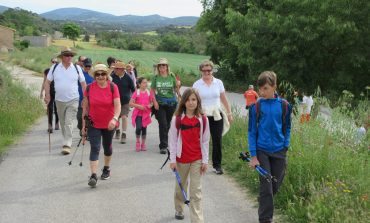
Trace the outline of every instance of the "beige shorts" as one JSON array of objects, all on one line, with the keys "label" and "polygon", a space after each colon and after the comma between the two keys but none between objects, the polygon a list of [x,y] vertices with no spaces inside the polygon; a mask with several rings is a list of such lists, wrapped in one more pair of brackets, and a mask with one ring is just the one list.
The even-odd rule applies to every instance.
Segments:
[{"label": "beige shorts", "polygon": [[127,104],[121,105],[121,116],[124,115],[125,115],[127,118],[130,110],[130,108],[128,102]]}]

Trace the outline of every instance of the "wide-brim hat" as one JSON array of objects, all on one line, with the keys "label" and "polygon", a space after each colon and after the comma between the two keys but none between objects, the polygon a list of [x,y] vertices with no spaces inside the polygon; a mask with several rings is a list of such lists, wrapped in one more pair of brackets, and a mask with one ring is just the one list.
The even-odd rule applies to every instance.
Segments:
[{"label": "wide-brim hat", "polygon": [[167,65],[168,67],[168,60],[165,58],[160,58],[158,64],[157,62],[157,66],[163,64]]},{"label": "wide-brim hat", "polygon": [[99,71],[101,71],[107,73],[108,73],[109,69],[108,68],[105,64],[97,64],[93,67],[92,74],[94,77],[95,75],[95,73]]},{"label": "wide-brim hat", "polygon": [[56,57],[60,58],[65,55],[71,55],[75,56],[76,55],[76,51],[75,53],[71,48],[67,47],[64,47],[62,48],[60,54]]},{"label": "wide-brim hat", "polygon": [[125,69],[126,66],[125,65],[123,62],[116,62],[112,67],[115,69]]}]

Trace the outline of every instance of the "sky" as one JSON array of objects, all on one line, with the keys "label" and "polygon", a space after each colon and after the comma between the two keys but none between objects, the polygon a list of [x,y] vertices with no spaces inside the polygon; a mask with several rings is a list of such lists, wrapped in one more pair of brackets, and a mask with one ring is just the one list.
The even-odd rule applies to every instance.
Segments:
[{"label": "sky", "polygon": [[75,7],[87,9],[111,14],[119,16],[120,15],[147,15],[158,14],[165,17],[194,16],[200,16],[202,10],[202,6],[199,0],[106,0],[102,1],[94,0],[42,0],[0,0],[0,5],[6,6],[12,8],[17,7],[34,12],[38,13],[38,14],[50,11],[58,8]]}]

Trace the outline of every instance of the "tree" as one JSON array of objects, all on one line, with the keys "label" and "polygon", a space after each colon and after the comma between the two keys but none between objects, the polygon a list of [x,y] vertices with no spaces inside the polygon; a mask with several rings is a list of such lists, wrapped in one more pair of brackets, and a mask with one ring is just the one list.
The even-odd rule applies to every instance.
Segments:
[{"label": "tree", "polygon": [[82,39],[86,42],[89,42],[90,40],[90,35],[86,33],[84,36],[84,39]]},{"label": "tree", "polygon": [[268,70],[274,70],[278,75],[280,81],[285,80],[307,92],[320,86],[324,95],[333,92],[339,93],[346,89],[351,91],[357,95],[369,84],[368,75],[370,68],[368,61],[369,60],[370,44],[368,40],[370,23],[367,10],[370,6],[370,2],[363,0],[354,1],[340,0],[311,0],[307,1],[293,0],[270,1],[250,0],[246,2],[238,1],[230,1],[215,0],[211,1],[203,1],[204,9],[203,15],[198,24],[198,28],[209,32],[207,49],[214,61],[223,66],[228,73],[224,76],[232,80],[236,79],[247,82],[254,82],[261,71]]},{"label": "tree", "polygon": [[75,41],[80,34],[80,28],[77,24],[70,22],[63,24],[62,30],[63,36],[68,38],[74,41],[73,42],[74,48],[75,46]]}]

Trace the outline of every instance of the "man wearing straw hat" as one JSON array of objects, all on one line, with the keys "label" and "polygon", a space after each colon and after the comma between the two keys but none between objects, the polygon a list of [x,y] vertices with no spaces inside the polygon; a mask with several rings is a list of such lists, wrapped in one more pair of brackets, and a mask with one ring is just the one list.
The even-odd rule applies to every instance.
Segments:
[{"label": "man wearing straw hat", "polygon": [[77,54],[69,48],[63,47],[58,57],[61,59],[61,63],[54,64],[50,69],[45,82],[45,96],[44,100],[47,105],[50,100],[50,84],[53,80],[55,84],[55,101],[60,122],[62,131],[63,139],[62,154],[66,155],[70,154],[71,150],[72,142],[72,135],[74,124],[76,118],[78,107],[79,99],[78,84],[79,81],[84,91],[86,87],[86,83],[81,67],[72,63],[72,58]]}]

